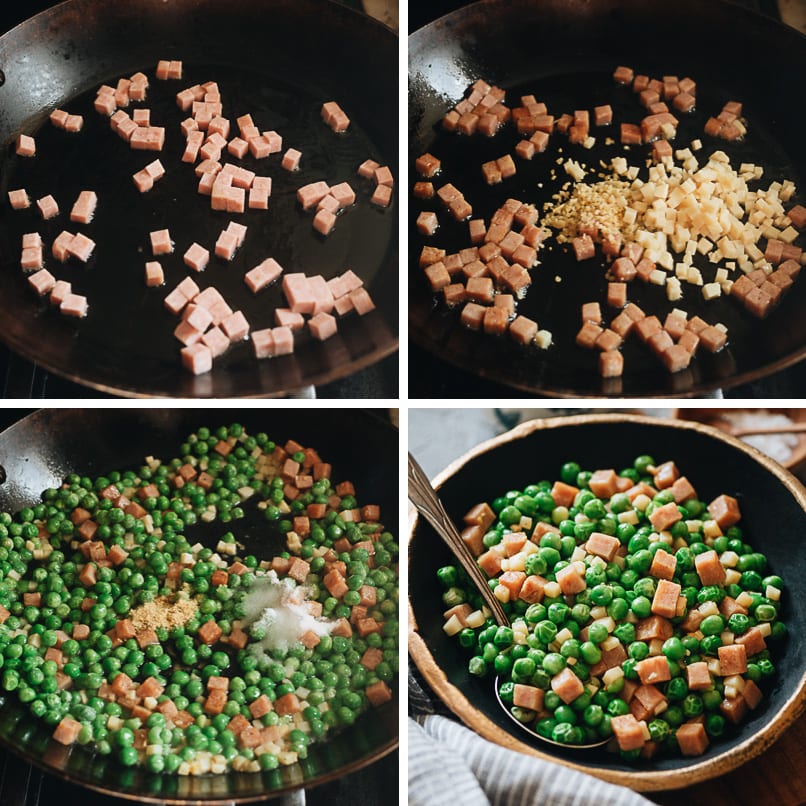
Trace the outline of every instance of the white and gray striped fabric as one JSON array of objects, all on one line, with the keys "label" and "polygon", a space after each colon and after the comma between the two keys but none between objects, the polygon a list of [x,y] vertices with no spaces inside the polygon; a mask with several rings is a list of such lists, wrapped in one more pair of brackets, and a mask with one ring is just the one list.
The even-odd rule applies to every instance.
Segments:
[{"label": "white and gray striped fabric", "polygon": [[486,741],[455,721],[436,714],[431,714],[409,719],[408,755],[408,801],[411,806],[517,806],[523,804],[539,804],[547,806],[652,806],[651,802],[626,788],[610,784],[562,766],[511,751]]}]

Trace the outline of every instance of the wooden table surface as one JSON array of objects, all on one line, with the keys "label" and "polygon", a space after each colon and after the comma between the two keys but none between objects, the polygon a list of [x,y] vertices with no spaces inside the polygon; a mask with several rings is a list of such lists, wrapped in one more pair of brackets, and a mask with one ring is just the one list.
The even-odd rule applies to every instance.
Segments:
[{"label": "wooden table surface", "polygon": [[728,774],[681,790],[647,793],[648,798],[663,806],[678,806],[682,804],[718,806],[800,806],[806,803],[806,714],[804,714],[766,752]]}]

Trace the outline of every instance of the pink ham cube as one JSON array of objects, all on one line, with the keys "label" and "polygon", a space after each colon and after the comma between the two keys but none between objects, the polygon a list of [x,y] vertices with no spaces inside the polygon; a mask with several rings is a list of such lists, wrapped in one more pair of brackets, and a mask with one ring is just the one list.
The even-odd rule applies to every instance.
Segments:
[{"label": "pink ham cube", "polygon": [[230,222],[226,229],[227,232],[235,236],[236,238],[237,247],[240,248],[244,243],[247,231],[247,226],[234,222]]},{"label": "pink ham cube", "polygon": [[321,311],[330,312],[333,307],[333,298],[326,281],[321,275],[316,275],[308,279],[308,287],[315,300],[315,304],[312,313],[315,315]]},{"label": "pink ham cube", "polygon": [[317,212],[324,210],[335,215],[341,207],[335,197],[328,193],[317,205]]},{"label": "pink ham cube", "polygon": [[27,193],[24,189],[20,189],[16,190],[8,191],[8,196],[11,207],[16,210],[29,208],[30,204],[30,200]]},{"label": "pink ham cube", "polygon": [[376,161],[369,159],[360,164],[357,170],[358,175],[364,178],[371,179],[375,177],[375,171],[381,166]]},{"label": "pink ham cube", "polygon": [[[110,116],[116,111],[117,107],[114,93],[110,94],[106,94],[98,95],[94,102],[94,109],[100,114]],[[65,112],[64,121],[57,127],[64,129],[68,117]]]},{"label": "pink ham cube", "polygon": [[132,120],[128,119],[123,121],[118,125],[117,132],[120,137],[129,144],[134,133],[138,128]]},{"label": "pink ham cube", "polygon": [[55,278],[45,269],[41,269],[28,277],[28,281],[30,285],[39,296],[43,296],[52,290],[56,282]]},{"label": "pink ham cube", "polygon": [[142,108],[140,109],[135,109],[132,114],[132,119],[137,125],[146,127],[150,126],[150,110]]},{"label": "pink ham cube", "polygon": [[294,312],[289,309],[279,308],[274,310],[276,326],[287,327],[294,331],[303,329],[305,320],[301,314]]},{"label": "pink ham cube", "polygon": [[302,154],[298,149],[289,148],[283,156],[281,163],[281,167],[289,171],[295,171],[299,170],[299,165]]},{"label": "pink ham cube", "polygon": [[164,301],[165,306],[172,314],[178,314],[188,303],[187,297],[177,288],[175,288],[167,295]]},{"label": "pink ham cube", "polygon": [[318,182],[307,184],[298,189],[297,194],[297,199],[305,210],[315,206],[329,193],[329,187],[325,181],[319,181]]},{"label": "pink ham cube", "polygon": [[355,309],[350,295],[345,295],[334,301],[334,309],[339,317],[343,317]]},{"label": "pink ham cube", "polygon": [[86,263],[90,257],[96,245],[94,241],[82,233],[78,233],[73,238],[67,247],[68,254]]},{"label": "pink ham cube", "polygon": [[313,227],[316,231],[325,236],[329,235],[336,223],[336,216],[331,212],[325,209],[320,209],[313,218]]},{"label": "pink ham cube", "polygon": [[182,316],[182,320],[201,333],[204,333],[213,322],[213,317],[209,310],[193,303],[189,303]]},{"label": "pink ham cube", "polygon": [[161,230],[150,232],[150,239],[152,250],[152,254],[156,256],[164,254],[172,254],[174,247],[168,228]]},{"label": "pink ham cube", "polygon": [[215,245],[215,255],[230,262],[234,257],[235,252],[237,248],[237,238],[231,233],[224,230],[220,235]]},{"label": "pink ham cube", "polygon": [[308,324],[312,336],[318,340],[323,341],[329,338],[335,334],[337,330],[337,323],[335,318],[327,312],[321,311],[311,318]]},{"label": "pink ham cube", "polygon": [[386,185],[377,185],[370,199],[371,203],[377,206],[385,208],[389,206],[391,200],[392,188]]},{"label": "pink ham cube", "polygon": [[252,332],[252,342],[256,358],[260,359],[273,357],[275,355],[274,350],[274,342],[273,329],[268,328]]},{"label": "pink ham cube", "polygon": [[23,271],[28,272],[35,271],[41,269],[43,265],[43,251],[41,246],[35,246],[33,247],[24,247],[22,250],[20,264]]},{"label": "pink ham cube", "polygon": [[170,61],[166,60],[159,60],[156,69],[155,74],[157,79],[162,80],[166,80],[169,78],[170,66]]},{"label": "pink ham cube", "polygon": [[67,231],[62,231],[54,241],[51,248],[53,256],[61,262],[65,262],[69,258],[68,248],[72,242],[74,234]]},{"label": "pink ham cube", "polygon": [[60,305],[60,312],[65,315],[72,316],[78,318],[82,318],[87,315],[88,307],[87,300],[85,296],[69,293],[63,299]]},{"label": "pink ham cube", "polygon": [[224,319],[221,324],[221,329],[232,343],[245,339],[249,332],[249,324],[245,317],[241,311],[236,311]]},{"label": "pink ham cube", "polygon": [[226,192],[226,208],[227,212],[242,213],[245,211],[246,201],[245,189],[237,187],[229,187]]},{"label": "pink ham cube", "polygon": [[293,353],[294,348],[294,337],[290,328],[280,326],[273,329],[275,355],[279,356]]},{"label": "pink ham cube", "polygon": [[174,335],[184,346],[190,346],[197,343],[201,340],[203,333],[194,327],[189,322],[182,320],[177,326],[174,331]]},{"label": "pink ham cube", "polygon": [[248,141],[250,154],[256,159],[263,159],[268,157],[271,153],[271,147],[266,138],[260,135],[249,138]]},{"label": "pink ham cube", "polygon": [[356,196],[351,186],[345,181],[330,188],[330,194],[338,203],[340,208],[344,208],[350,206],[355,203]]},{"label": "pink ham cube", "polygon": [[303,314],[313,314],[317,301],[309,285],[308,277],[301,273],[284,274],[282,286],[284,293],[292,311]]},{"label": "pink ham cube", "polygon": [[141,193],[145,193],[149,191],[153,188],[154,181],[150,175],[143,169],[132,175],[132,179],[137,190]]},{"label": "pink ham cube", "polygon": [[70,217],[71,221],[83,224],[87,224],[92,221],[97,205],[97,196],[94,191],[81,191],[71,211]]},{"label": "pink ham cube", "polygon": [[186,252],[183,257],[185,264],[195,271],[200,272],[204,270],[208,264],[210,257],[210,252],[199,244],[194,242]]},{"label": "pink ham cube", "polygon": [[234,186],[245,189],[250,189],[256,176],[255,172],[246,169],[242,167],[233,166],[232,171],[232,182]]},{"label": "pink ham cube", "polygon": [[202,195],[211,196],[213,191],[213,187],[215,183],[216,174],[212,173],[206,173],[201,176],[198,187],[198,193]]},{"label": "pink ham cube", "polygon": [[151,287],[161,286],[164,282],[164,273],[161,264],[155,261],[150,261],[145,264],[145,276],[146,286]]},{"label": "pink ham cube", "polygon": [[65,297],[72,292],[71,283],[61,280],[55,282],[50,294],[49,300],[52,305],[60,306]]},{"label": "pink ham cube", "polygon": [[34,138],[23,134],[20,134],[17,139],[16,144],[16,154],[23,157],[34,157],[36,152],[36,147]]},{"label": "pink ham cube", "polygon": [[211,121],[208,127],[208,134],[216,134],[221,136],[225,141],[222,145],[222,149],[226,145],[226,138],[229,136],[230,126],[229,120],[220,116],[216,116]]},{"label": "pink ham cube", "polygon": [[249,209],[256,209],[267,210],[268,206],[269,192],[264,188],[259,188],[254,186],[249,190],[248,203]]},{"label": "pink ham cube", "polygon": [[213,359],[223,354],[230,347],[230,340],[219,327],[214,327],[204,333],[201,339],[201,343],[208,347],[212,353]]},{"label": "pink ham cube", "polygon": [[268,258],[245,274],[244,279],[248,287],[253,293],[257,293],[278,279],[283,270],[279,263],[274,258]]},{"label": "pink ham cube", "polygon": [[186,300],[191,301],[196,300],[199,295],[200,297],[200,290],[198,286],[192,278],[186,276],[175,288],[184,296]]},{"label": "pink ham cube", "polygon": [[278,153],[282,150],[283,138],[278,132],[272,130],[272,131],[263,132],[263,137],[269,147],[269,153],[272,154]]},{"label": "pink ham cube", "polygon": [[75,133],[79,132],[83,127],[83,117],[79,115],[68,115],[63,129],[68,132]]},{"label": "pink ham cube", "polygon": [[358,314],[363,316],[375,309],[375,305],[365,288],[361,287],[350,292],[350,298],[354,308]]},{"label": "pink ham cube", "polygon": [[377,184],[386,186],[393,187],[394,181],[390,168],[387,166],[381,166],[375,170],[374,177]]},{"label": "pink ham cube", "polygon": [[331,101],[325,103],[322,108],[321,113],[323,119],[335,132],[339,133],[345,131],[349,126],[350,120],[336,102]]},{"label": "pink ham cube", "polygon": [[51,194],[40,199],[36,203],[43,220],[48,220],[53,218],[59,214],[59,209],[57,203]]},{"label": "pink ham cube", "polygon": [[351,270],[346,270],[341,276],[346,288],[346,293],[348,293],[363,286],[363,280]]},{"label": "pink ham cube", "polygon": [[188,138],[191,132],[198,131],[198,123],[192,118],[187,118],[180,124],[180,128],[184,137]]},{"label": "pink ham cube", "polygon": [[155,181],[157,181],[165,175],[165,169],[158,158],[144,168],[145,172]]},{"label": "pink ham cube", "polygon": [[230,154],[240,159],[241,159],[245,156],[249,149],[249,145],[246,141],[239,137],[235,137],[228,144],[227,149]]},{"label": "pink ham cube", "polygon": [[68,116],[67,112],[61,109],[57,109],[50,113],[49,119],[53,126],[60,129],[63,129]]},{"label": "pink ham cube", "polygon": [[25,233],[22,237],[22,248],[24,249],[28,248],[43,247],[43,242],[41,236],[37,231],[33,233]]},{"label": "pink ham cube", "polygon": [[195,375],[199,375],[208,372],[212,369],[213,357],[210,348],[203,344],[199,343],[194,344],[183,348],[180,352],[182,363],[185,368]]},{"label": "pink ham cube", "polygon": [[173,60],[169,62],[167,73],[167,78],[173,80],[177,80],[182,78],[183,65],[181,61]]}]

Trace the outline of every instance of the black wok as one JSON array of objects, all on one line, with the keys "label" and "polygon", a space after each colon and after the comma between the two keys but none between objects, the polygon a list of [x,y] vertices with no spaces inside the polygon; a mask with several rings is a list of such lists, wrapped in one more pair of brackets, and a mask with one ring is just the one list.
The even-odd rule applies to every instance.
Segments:
[{"label": "black wok", "polygon": [[[9,347],[56,373],[101,390],[131,396],[227,397],[276,395],[308,384],[332,382],[379,360],[397,350],[397,205],[383,211],[368,203],[372,185],[356,176],[356,166],[369,157],[397,169],[397,36],[374,20],[328,0],[141,0],[119,4],[95,0],[70,0],[30,19],[0,38],[0,147],[0,337]],[[194,277],[202,288],[214,284],[256,329],[273,326],[273,309],[285,304],[279,286],[252,296],[243,281],[244,272],[272,255],[288,270],[331,277],[350,267],[362,277],[378,307],[369,316],[344,319],[336,336],[321,344],[303,335],[293,356],[256,362],[250,341],[236,345],[205,375],[194,377],[180,368],[175,318],[163,308],[163,297],[189,272],[181,257],[194,240],[211,250],[221,230],[234,218],[249,226],[246,242],[231,264],[213,257],[206,271]],[[184,148],[179,124],[187,115],[179,110],[173,97],[181,88],[209,80],[219,81],[225,115],[232,120],[249,111],[261,130],[276,129],[303,154],[300,172],[290,173],[279,167],[280,154],[259,161],[247,156],[242,165],[274,179],[269,211],[249,210],[241,216],[210,210],[209,199],[196,193],[197,179],[191,167],[178,161]],[[152,78],[147,101],[153,123],[166,126],[166,146],[161,154],[132,151],[91,107],[96,88],[141,69]],[[78,322],[61,316],[33,294],[19,269],[21,233],[39,230],[46,244],[46,267],[90,299],[90,316]],[[318,235],[294,198],[299,185],[322,179],[332,183],[350,181],[357,193],[357,205],[342,215],[328,239]],[[100,198],[95,220],[82,230],[99,244],[88,264],[60,264],[50,257],[50,243],[63,228],[75,232],[68,213],[80,189],[94,189]],[[165,288],[145,288],[143,265],[150,258],[149,231],[168,227],[176,244],[175,253],[164,258]],[[33,200],[52,193],[62,210],[60,217],[44,223],[34,209],[11,211],[5,192],[25,186]],[[351,117],[350,131],[337,137],[319,118],[322,102],[336,99]],[[158,155],[168,172],[147,195],[138,193],[130,177]],[[50,125],[46,114],[58,107],[85,115],[84,131],[70,136]],[[158,59],[183,59],[185,67],[182,81],[155,81],[154,70]],[[19,132],[37,135],[38,156],[27,160],[15,156],[13,142]]]},{"label": "black wok", "polygon": [[[559,169],[557,182],[548,181],[561,145],[563,154],[595,166],[619,152],[603,145],[605,136],[618,137],[618,132],[593,128],[598,144],[589,152],[555,134],[547,152],[528,162],[517,160],[517,175],[492,188],[483,183],[480,164],[513,151],[518,138],[511,125],[493,138],[453,136],[443,133],[438,121],[480,76],[508,90],[508,104],[518,106],[520,95],[534,93],[555,114],[612,103],[615,122],[640,120],[641,110],[629,88],[616,88],[610,75],[620,63],[652,76],[691,75],[697,82],[697,112],[683,119],[674,147],[682,148],[699,136],[705,145],[698,158],[722,147],[734,163],[754,162],[765,167],[762,187],[787,176],[800,187],[806,171],[802,134],[806,121],[806,88],[795,78],[806,71],[806,39],[794,30],[724,2],[645,3],[638,0],[516,0],[508,2],[490,0],[464,7],[415,32],[409,39],[409,128],[411,161],[429,149],[444,161],[437,185],[451,180],[474,206],[473,218],[488,218],[508,196],[541,206],[567,177]],[[542,251],[528,296],[518,310],[553,332],[555,344],[547,351],[524,351],[513,343],[463,329],[456,313],[435,302],[416,260],[425,241],[413,225],[421,209],[438,209],[437,203],[412,202],[409,224],[410,337],[421,347],[479,376],[530,392],[555,396],[655,396],[692,395],[751,381],[801,360],[806,356],[806,322],[800,313],[806,303],[806,284],[800,282],[764,322],[751,317],[732,299],[705,303],[698,288],[685,284],[682,303],[668,302],[662,289],[632,282],[628,297],[663,318],[675,305],[729,327],[729,347],[715,355],[698,355],[687,370],[670,376],[645,347],[631,339],[626,342],[624,378],[604,381],[598,377],[597,355],[574,345],[582,302],[604,299],[606,282],[599,258],[578,265],[564,246]],[[750,129],[743,143],[733,145],[703,135],[704,121],[730,99],[742,100]],[[468,244],[467,225],[440,214],[441,228],[426,242],[453,251]],[[644,154],[632,152],[630,163],[643,164]]]},{"label": "black wok", "polygon": [[[42,490],[58,484],[70,472],[93,476],[116,469],[140,466],[146,454],[164,458],[175,455],[180,443],[196,428],[239,422],[250,432],[264,431],[280,440],[291,438],[315,448],[334,465],[334,477],[354,480],[359,500],[380,503],[385,521],[397,528],[397,465],[398,433],[378,413],[355,410],[322,412],[314,410],[262,409],[200,411],[119,409],[115,410],[43,410],[32,414],[0,434],[0,511],[16,511],[39,500]],[[120,797],[186,804],[248,802],[273,796],[300,787],[312,787],[359,769],[393,751],[398,741],[398,698],[357,720],[354,725],[330,741],[311,746],[307,760],[272,772],[189,777],[150,774],[140,769],[125,769],[108,757],[96,756],[80,746],[66,748],[51,741],[48,727],[30,715],[12,694],[0,696],[0,743],[27,761],[69,781]],[[248,516],[239,530],[258,556],[265,556],[280,548],[257,519]],[[344,450],[347,445],[372,446],[372,450]],[[198,539],[218,539],[202,530]]]}]

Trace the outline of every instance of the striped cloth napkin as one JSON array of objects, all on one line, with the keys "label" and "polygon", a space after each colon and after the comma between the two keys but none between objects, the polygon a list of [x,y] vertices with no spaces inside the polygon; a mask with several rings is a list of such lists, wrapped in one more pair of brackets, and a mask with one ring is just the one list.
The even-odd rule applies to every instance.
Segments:
[{"label": "striped cloth napkin", "polygon": [[627,788],[610,784],[563,766],[505,749],[482,738],[454,720],[435,712],[438,707],[411,673],[409,678],[408,783],[408,803],[412,806],[515,806],[534,803],[555,806],[652,806],[651,802]]}]

